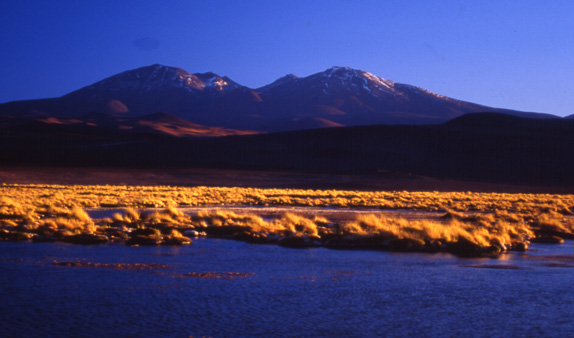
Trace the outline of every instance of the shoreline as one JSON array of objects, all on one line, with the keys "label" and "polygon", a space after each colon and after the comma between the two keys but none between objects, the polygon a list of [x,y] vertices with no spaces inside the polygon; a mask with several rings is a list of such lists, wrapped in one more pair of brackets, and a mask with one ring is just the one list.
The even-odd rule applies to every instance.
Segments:
[{"label": "shoreline", "polygon": [[[338,249],[358,249],[412,252],[447,252],[466,257],[497,257],[507,251],[526,251],[531,242],[561,244],[566,239],[574,239],[574,195],[510,194],[463,192],[439,192],[312,190],[208,187],[134,186],[82,186],[1,184],[0,189],[0,239],[16,241],[60,241],[79,244],[99,244],[117,241],[132,245],[184,245],[192,243],[192,238],[203,235],[218,238],[228,238],[258,244],[275,244],[292,248],[323,247]],[[88,215],[91,208],[115,207],[99,218]]]},{"label": "shoreline", "polygon": [[[332,208],[324,209],[335,222],[330,221],[320,216],[311,217],[318,208],[307,210],[308,215],[292,213],[293,208],[275,208],[276,213],[267,220],[260,217],[267,211],[265,207],[254,207],[242,208],[238,214],[232,211],[238,207],[231,206],[229,211],[219,207],[176,208],[123,209],[73,210],[73,217],[88,217],[95,226],[87,230],[71,233],[41,229],[30,231],[16,227],[9,231],[5,229],[0,229],[0,240],[12,241],[55,242],[89,245],[121,243],[131,246],[168,245],[188,245],[193,243],[193,238],[203,237],[243,241],[253,244],[271,244],[298,249],[318,247],[342,250],[367,250],[397,252],[436,253],[448,253],[461,257],[489,257],[494,258],[513,251],[527,252],[531,240],[536,243],[557,244],[565,243],[561,237],[551,236],[524,237],[507,243],[496,239],[486,245],[481,245],[465,237],[449,240],[442,238],[419,238],[387,233],[350,233],[344,229],[358,219],[361,226],[361,222],[376,217],[387,222],[402,224],[409,221],[401,216],[405,214],[404,210],[378,210],[378,215],[371,210],[336,209]],[[426,212],[433,215],[435,219],[421,218],[421,213],[413,212],[412,222],[431,222],[435,228],[440,224],[451,226],[461,219],[460,215],[449,213],[443,214]],[[270,231],[269,225],[276,227],[285,222],[292,223],[282,231]],[[360,211],[359,215],[336,217],[338,211],[352,214]],[[90,216],[90,211],[104,211],[108,215]],[[263,224],[263,228],[252,225],[248,222]],[[300,211],[306,208],[295,208]],[[256,209],[260,214],[252,212]]]}]

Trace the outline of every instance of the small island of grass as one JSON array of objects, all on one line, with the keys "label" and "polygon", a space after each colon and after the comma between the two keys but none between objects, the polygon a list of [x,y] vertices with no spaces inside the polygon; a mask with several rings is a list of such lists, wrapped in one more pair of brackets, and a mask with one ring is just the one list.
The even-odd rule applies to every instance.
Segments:
[{"label": "small island of grass", "polygon": [[[526,251],[531,242],[558,243],[574,238],[574,222],[571,209],[574,204],[574,197],[570,195],[459,193],[427,192],[371,192],[328,190],[254,189],[248,188],[85,186],[4,185],[0,202],[0,239],[12,241],[57,241],[79,244],[100,244],[115,242],[136,246],[143,245],[189,245],[194,237],[204,236],[237,240],[260,244],[273,244],[295,248],[322,247],[337,249],[360,249],[407,252],[446,252],[465,257],[495,257],[509,251]],[[282,212],[270,217],[261,217],[268,206],[311,208],[329,208],[328,216]],[[437,216],[433,218],[404,218],[400,214],[391,216],[376,210],[403,210],[434,212]],[[94,219],[87,214],[89,208],[119,208],[112,216]],[[343,220],[337,217],[337,210],[362,209],[375,210],[371,213],[362,213]],[[223,209],[224,205],[253,206],[248,212],[238,213]],[[208,210],[185,214],[179,207],[212,206]]]}]

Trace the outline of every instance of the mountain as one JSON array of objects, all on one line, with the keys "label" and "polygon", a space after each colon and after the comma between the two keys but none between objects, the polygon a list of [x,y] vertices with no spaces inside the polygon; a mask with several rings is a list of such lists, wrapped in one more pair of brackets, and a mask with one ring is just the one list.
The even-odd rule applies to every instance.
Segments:
[{"label": "mountain", "polygon": [[489,107],[446,97],[415,86],[393,82],[367,72],[346,67],[333,67],[325,71],[302,78],[290,74],[260,88],[252,89],[241,85],[226,77],[211,73],[189,73],[179,68],[160,65],[153,65],[120,73],[58,98],[11,102],[0,105],[0,114],[23,116],[78,117],[91,113],[105,113],[131,118],[161,112],[165,112],[199,125],[237,130],[280,131],[341,126],[353,126],[383,124],[438,124],[467,113],[478,112],[504,113],[516,116],[542,118],[555,117],[551,115],[523,112]]},{"label": "mountain", "polygon": [[291,75],[280,79],[270,85],[262,87],[257,90],[268,110],[277,116],[294,119],[319,118],[347,126],[382,124],[438,124],[467,113],[476,112],[494,112],[526,117],[555,117],[551,115],[530,113],[494,108],[449,98],[412,85],[403,84],[384,79],[367,72],[346,67],[333,67],[325,71],[303,78],[298,78]]},{"label": "mountain", "polygon": [[55,99],[38,100],[13,102],[2,105],[8,107],[0,111],[7,112],[13,111],[21,113],[44,113],[57,116],[81,116],[91,112],[112,113],[119,113],[125,116],[136,116],[149,114],[162,111],[179,115],[187,112],[190,108],[207,100],[222,97],[227,93],[241,87],[229,79],[213,73],[191,74],[179,68],[157,65],[153,65],[120,73]]}]

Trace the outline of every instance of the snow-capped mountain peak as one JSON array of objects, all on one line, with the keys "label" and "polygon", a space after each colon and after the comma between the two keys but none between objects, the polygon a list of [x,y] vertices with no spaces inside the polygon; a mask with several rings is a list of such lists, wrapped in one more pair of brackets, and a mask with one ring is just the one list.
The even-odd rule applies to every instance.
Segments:
[{"label": "snow-capped mountain peak", "polygon": [[218,93],[237,88],[241,86],[226,77],[222,77],[214,73],[202,73],[192,74],[180,68],[167,66],[158,64],[153,65],[126,71],[110,77],[74,92],[70,93],[76,95],[80,92],[89,91],[98,96],[100,92],[110,93],[119,90],[123,91],[128,90],[143,94],[159,90],[163,91],[177,89],[199,94],[201,92],[205,91]]},{"label": "snow-capped mountain peak", "polygon": [[152,65],[131,70],[125,71],[116,75],[112,76],[81,89],[79,91],[89,90],[94,91],[104,91],[108,92],[116,90],[124,90],[128,89],[140,92],[148,92],[155,89],[162,88],[171,88],[176,87],[200,90],[205,87],[202,81],[194,75],[187,72],[179,68],[166,66],[157,64]]},{"label": "snow-capped mountain peak", "polygon": [[219,92],[226,90],[234,89],[240,87],[240,86],[226,77],[222,77],[212,72],[205,73],[198,73],[192,74],[204,83],[202,89],[210,89]]},{"label": "snow-capped mountain peak", "polygon": [[317,75],[323,78],[330,79],[349,80],[360,76],[359,71],[355,69],[348,67],[344,67],[334,66],[322,72],[315,75]]},{"label": "snow-capped mountain peak", "polygon": [[395,84],[395,82],[377,76],[371,73],[360,70],[355,69],[348,67],[333,67],[328,69],[324,73],[319,73],[329,78],[334,77],[343,80],[349,81],[358,79],[364,82],[370,82],[375,85],[379,86],[388,90],[392,90]]},{"label": "snow-capped mountain peak", "polygon": [[325,73],[330,74],[345,72],[346,73],[355,73],[356,71],[356,70],[350,67],[343,66],[345,67],[339,66],[333,66],[325,71]]},{"label": "snow-capped mountain peak", "polygon": [[0,104],[0,112],[13,112],[52,114],[56,116],[79,116],[93,112],[120,114],[124,116],[136,116],[160,112],[166,112],[199,124],[237,129],[269,131],[340,125],[401,124],[415,124],[440,123],[464,114],[474,112],[500,112],[522,116],[540,116],[535,114],[493,108],[449,98],[418,87],[385,79],[368,72],[348,67],[332,67],[322,72],[299,78],[291,73],[263,87],[252,89],[238,84],[227,77],[210,72],[193,74],[179,68],[156,64],[123,72],[77,90],[59,98]]},{"label": "snow-capped mountain peak", "polygon": [[357,96],[366,93],[376,97],[383,95],[401,96],[395,89],[395,82],[378,77],[371,73],[348,67],[341,67],[335,66],[324,71],[307,77],[319,82],[324,87],[323,92],[326,95],[331,95],[335,89],[338,92],[350,92]]}]

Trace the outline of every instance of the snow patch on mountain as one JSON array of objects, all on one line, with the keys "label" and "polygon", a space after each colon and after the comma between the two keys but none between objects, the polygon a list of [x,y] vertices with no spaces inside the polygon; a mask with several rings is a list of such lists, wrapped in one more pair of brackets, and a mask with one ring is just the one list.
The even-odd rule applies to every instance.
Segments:
[{"label": "snow patch on mountain", "polygon": [[394,89],[395,82],[385,79],[379,77],[371,73],[367,72],[362,72],[362,76],[369,81],[370,81],[381,88],[382,87],[386,88],[386,91],[392,92]]},{"label": "snow patch on mountain", "polygon": [[217,77],[212,77],[214,78],[210,78],[206,83],[206,87],[207,86],[211,88],[214,88],[219,91],[222,91],[224,86],[226,86],[229,84],[226,82],[221,78]]},{"label": "snow patch on mountain", "polygon": [[184,87],[191,91],[193,89],[199,89],[201,90],[205,88],[205,83],[198,78],[198,77],[183,70],[179,69],[177,69],[177,77],[178,77],[180,81],[175,81],[180,83],[180,87]]},{"label": "snow patch on mountain", "polygon": [[370,73],[348,67],[344,67],[334,66],[321,73],[310,76],[310,78],[317,77],[322,79],[325,88],[329,88],[334,86],[348,90],[359,96],[365,92],[380,99],[382,94],[387,95],[400,96],[394,88],[395,82],[378,77]]}]

